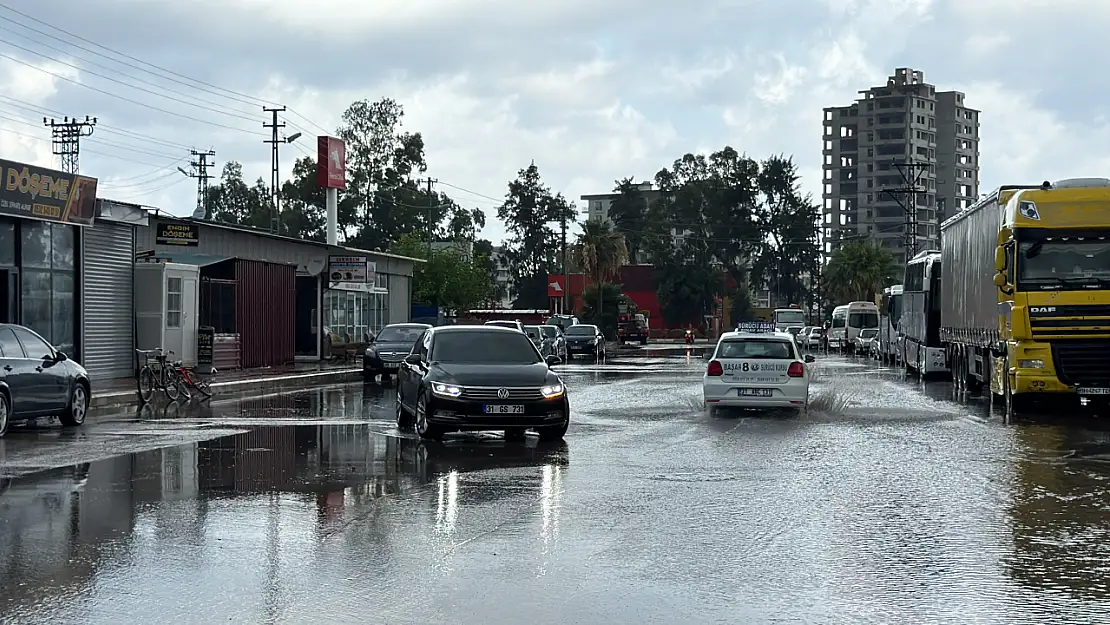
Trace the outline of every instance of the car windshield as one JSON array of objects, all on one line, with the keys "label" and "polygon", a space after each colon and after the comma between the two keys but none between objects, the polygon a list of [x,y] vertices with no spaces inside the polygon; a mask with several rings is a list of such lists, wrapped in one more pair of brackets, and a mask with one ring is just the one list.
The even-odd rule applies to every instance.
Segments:
[{"label": "car windshield", "polygon": [[1024,285],[1029,285],[1032,290],[1043,289],[1057,289],[1070,290],[1106,288],[1110,280],[1110,243],[1100,239],[1075,238],[1070,240],[1047,239],[1020,243],[1018,262],[1018,280]]},{"label": "car windshield", "polygon": [[565,332],[568,336],[579,335],[593,335],[597,333],[597,329],[596,326],[590,325],[575,325],[567,328]]},{"label": "car windshield", "polygon": [[538,338],[541,336],[541,332],[538,326],[524,326],[524,330],[527,335],[531,338]]},{"label": "car windshield", "polygon": [[793,349],[790,344],[781,340],[752,339],[734,340],[722,342],[718,348],[716,357],[724,359],[794,359]]},{"label": "car windshield", "polygon": [[377,342],[414,343],[420,336],[426,328],[416,326],[387,326],[381,330],[377,337]]},{"label": "car windshield", "polygon": [[854,312],[849,315],[848,325],[855,328],[878,328],[878,314],[875,312]]},{"label": "car windshield", "polygon": [[558,334],[558,328],[555,326],[546,325],[544,326],[540,326],[540,329],[544,337],[549,338],[557,338]]},{"label": "car windshield", "polygon": [[860,338],[869,338],[873,337],[877,335],[877,330],[873,329],[865,329],[860,331]]},{"label": "car windshield", "polygon": [[467,331],[445,332],[434,337],[429,360],[442,363],[531,364],[543,361],[531,340],[522,333],[513,333],[477,330]]}]

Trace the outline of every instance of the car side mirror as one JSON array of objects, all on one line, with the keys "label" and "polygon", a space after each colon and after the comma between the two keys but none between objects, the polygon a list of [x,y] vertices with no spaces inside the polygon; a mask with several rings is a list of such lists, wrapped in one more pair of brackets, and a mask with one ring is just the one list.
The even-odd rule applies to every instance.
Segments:
[{"label": "car side mirror", "polygon": [[548,355],[545,360],[548,366],[555,366],[561,364],[562,360],[558,356],[552,355]]},{"label": "car side mirror", "polygon": [[421,364],[422,360],[420,354],[410,354],[404,358],[404,363],[411,365],[417,365]]},{"label": "car side mirror", "polygon": [[815,358],[812,354],[808,354],[804,356],[804,362],[808,364],[811,363],[815,362]]},{"label": "car side mirror", "polygon": [[62,362],[68,360],[68,355],[64,352],[59,351],[55,353],[55,358],[58,362]]},{"label": "car side mirror", "polygon": [[994,285],[999,288],[1003,288],[1007,286],[1007,280],[1006,276],[1002,273],[995,273],[993,280]]},{"label": "car side mirror", "polygon": [[996,249],[994,262],[996,272],[1005,272],[1007,263],[1006,252],[1005,247],[1000,245]]}]

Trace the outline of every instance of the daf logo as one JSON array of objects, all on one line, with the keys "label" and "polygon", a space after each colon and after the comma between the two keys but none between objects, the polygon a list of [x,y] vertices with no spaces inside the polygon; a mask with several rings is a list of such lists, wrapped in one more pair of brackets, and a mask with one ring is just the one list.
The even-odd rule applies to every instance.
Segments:
[{"label": "daf logo", "polygon": [[1031,307],[1030,310],[1031,313],[1051,313],[1056,312],[1056,307]]},{"label": "daf logo", "polygon": [[497,397],[503,400],[509,398],[510,394],[509,390],[505,388],[502,388],[497,390]]}]

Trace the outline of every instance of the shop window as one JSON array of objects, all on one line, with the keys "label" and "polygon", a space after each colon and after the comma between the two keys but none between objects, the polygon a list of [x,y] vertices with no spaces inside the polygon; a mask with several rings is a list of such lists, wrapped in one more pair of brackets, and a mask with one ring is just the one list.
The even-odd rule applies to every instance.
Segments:
[{"label": "shop window", "polygon": [[52,275],[51,302],[52,309],[51,332],[51,339],[59,351],[74,355],[76,310],[75,303],[75,279],[73,273],[55,271]]},{"label": "shop window", "polygon": [[57,343],[53,337],[52,326],[53,319],[52,308],[52,276],[49,270],[24,268],[21,276],[22,288],[22,323],[53,343]]},{"label": "shop window", "polygon": [[51,224],[33,221],[26,221],[21,224],[22,238],[22,265],[26,268],[39,268],[50,269],[52,257],[52,239]]},{"label": "shop window", "polygon": [[13,266],[16,264],[15,241],[15,223],[8,221],[0,221],[0,265],[9,266]]},{"label": "shop window", "polygon": [[57,226],[51,225],[51,250],[52,262],[51,267],[56,270],[60,269],[65,270],[73,270],[75,267],[74,253],[75,249],[75,230],[71,227]]},{"label": "shop window", "polygon": [[181,328],[182,318],[182,278],[178,277],[167,277],[167,284],[166,309],[166,326],[169,328]]},{"label": "shop window", "polygon": [[76,296],[75,227],[42,222],[26,221],[20,224],[21,251],[20,258],[22,265],[21,277],[22,323],[36,332],[57,348],[76,358]]}]

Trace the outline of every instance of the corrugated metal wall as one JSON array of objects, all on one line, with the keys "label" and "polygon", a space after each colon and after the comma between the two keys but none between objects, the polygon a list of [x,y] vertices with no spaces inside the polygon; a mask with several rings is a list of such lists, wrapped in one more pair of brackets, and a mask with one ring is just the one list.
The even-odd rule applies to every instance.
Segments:
[{"label": "corrugated metal wall", "polygon": [[295,357],[295,282],[296,270],[295,266],[240,259],[236,259],[235,269],[237,282],[236,305],[236,324],[240,339],[240,353],[241,365],[244,369],[249,368],[286,365],[292,363]]},{"label": "corrugated metal wall", "polygon": [[82,229],[83,300],[81,360],[93,381],[133,377],[136,360],[133,352],[134,336],[133,292],[134,278],[134,226],[100,220],[95,226]]}]

